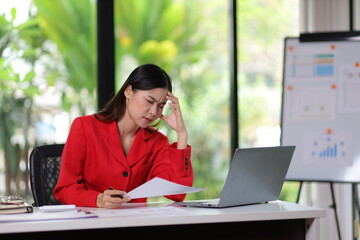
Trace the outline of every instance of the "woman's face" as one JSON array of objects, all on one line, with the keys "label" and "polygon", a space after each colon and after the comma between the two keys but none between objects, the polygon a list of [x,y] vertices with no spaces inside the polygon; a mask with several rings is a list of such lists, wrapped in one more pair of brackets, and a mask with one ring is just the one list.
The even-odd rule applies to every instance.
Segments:
[{"label": "woman's face", "polygon": [[162,115],[163,109],[167,101],[166,96],[168,92],[168,89],[161,88],[157,88],[149,90],[144,91],[140,90],[133,91],[130,85],[125,91],[125,95],[127,99],[126,106],[126,116],[130,117],[138,126],[144,128],[148,127],[148,126]]}]

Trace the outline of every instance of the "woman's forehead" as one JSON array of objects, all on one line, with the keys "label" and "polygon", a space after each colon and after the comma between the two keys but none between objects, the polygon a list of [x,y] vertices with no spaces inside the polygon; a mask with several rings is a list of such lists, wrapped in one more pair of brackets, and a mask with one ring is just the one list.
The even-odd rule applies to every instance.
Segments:
[{"label": "woman's forehead", "polygon": [[149,97],[156,101],[161,102],[167,101],[166,100],[166,96],[169,91],[168,89],[160,88],[153,88],[155,89],[147,90],[141,90],[137,91],[137,92]]}]

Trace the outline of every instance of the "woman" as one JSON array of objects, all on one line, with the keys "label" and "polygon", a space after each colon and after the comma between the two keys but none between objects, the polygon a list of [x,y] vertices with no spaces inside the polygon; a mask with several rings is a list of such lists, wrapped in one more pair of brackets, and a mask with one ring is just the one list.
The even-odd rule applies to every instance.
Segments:
[{"label": "woman", "polygon": [[[58,182],[54,190],[54,195],[61,203],[82,206],[112,208],[120,207],[124,202],[145,202],[147,199],[136,199],[132,200],[124,196],[128,192],[154,177],[160,177],[181,184],[191,186],[193,181],[193,172],[190,160],[191,152],[191,146],[187,145],[187,131],[182,116],[178,99],[172,94],[171,78],[159,67],[151,63],[137,67],[130,75],[120,90],[106,105],[103,110],[93,115],[78,117],[73,122],[63,151],[61,167]],[[151,124],[160,118],[177,133],[177,142],[170,145],[166,136],[155,130]],[[163,109],[169,99],[172,110],[171,114],[167,117],[162,114]],[[175,201],[181,201],[185,199],[185,194],[166,196]]]}]

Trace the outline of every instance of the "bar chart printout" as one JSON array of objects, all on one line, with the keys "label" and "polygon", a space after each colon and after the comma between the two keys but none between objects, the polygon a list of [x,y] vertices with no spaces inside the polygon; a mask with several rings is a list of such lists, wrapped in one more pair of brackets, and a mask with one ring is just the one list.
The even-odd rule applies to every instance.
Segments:
[{"label": "bar chart printout", "polygon": [[306,164],[315,165],[328,165],[330,164],[346,166],[352,164],[351,155],[350,133],[332,134],[311,133],[307,133],[304,138],[305,146],[304,156],[304,160]]},{"label": "bar chart printout", "polygon": [[[333,146],[326,146],[323,150],[319,152],[319,158],[336,158],[337,156],[337,146],[338,146],[336,142]],[[343,152],[341,153],[344,155],[347,153]],[[316,154],[316,152],[313,152],[313,154]],[[342,141],[341,144],[344,144]]]}]

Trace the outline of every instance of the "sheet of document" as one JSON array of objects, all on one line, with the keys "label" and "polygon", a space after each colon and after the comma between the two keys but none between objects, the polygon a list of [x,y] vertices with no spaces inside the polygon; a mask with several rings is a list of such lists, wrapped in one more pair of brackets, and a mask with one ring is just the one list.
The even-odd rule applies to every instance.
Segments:
[{"label": "sheet of document", "polygon": [[164,215],[179,214],[188,212],[183,209],[178,207],[169,206],[165,206],[167,207],[139,207],[135,208],[107,209],[101,208],[97,209],[93,209],[88,212],[90,212],[99,217],[116,217],[123,216],[121,217],[132,216],[140,216],[157,215],[155,216]]},{"label": "sheet of document", "polygon": [[200,188],[190,187],[172,182],[165,180],[161,178],[156,177],[129,192],[125,195],[131,197],[131,199],[153,197],[171,195],[189,193],[191,193],[201,191],[206,189],[204,188]]},{"label": "sheet of document", "polygon": [[37,221],[52,220],[77,219],[88,218],[94,218],[98,217],[94,214],[89,212],[75,210],[59,212],[44,212],[39,209],[35,209],[33,213],[15,214],[6,214],[0,215],[0,223],[11,222]]}]

